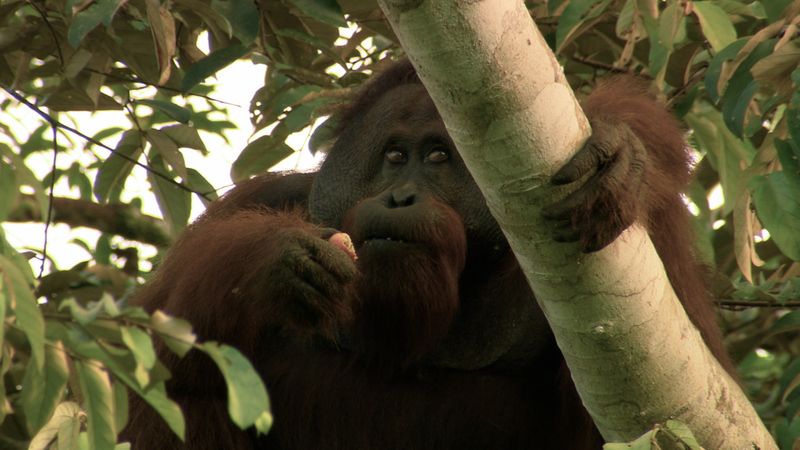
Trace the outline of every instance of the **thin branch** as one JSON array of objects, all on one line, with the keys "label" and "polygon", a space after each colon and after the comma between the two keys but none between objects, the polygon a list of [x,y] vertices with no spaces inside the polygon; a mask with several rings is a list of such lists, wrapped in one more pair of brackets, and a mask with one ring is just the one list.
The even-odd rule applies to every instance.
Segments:
[{"label": "thin branch", "polygon": [[52,221],[54,208],[54,188],[56,179],[57,161],[59,149],[57,140],[58,132],[58,128],[52,120],[50,124],[53,135],[52,143],[53,145],[53,154],[50,185],[48,196],[49,197],[47,215],[45,222],[43,247],[42,252],[42,259],[38,276],[39,280],[43,276],[46,262],[47,260],[47,249],[50,225]]},{"label": "thin branch", "polygon": [[90,68],[83,68],[82,71],[84,71],[104,76],[121,81],[140,84],[158,89],[181,94],[184,96],[192,96],[202,98],[209,101],[223,104],[239,108],[245,108],[241,105],[214,98],[207,95],[188,92],[182,90],[159,84],[150,82],[135,78],[126,77],[119,75]]},{"label": "thin branch", "polygon": [[768,301],[750,301],[728,300],[718,300],[716,303],[718,307],[726,309],[737,310],[748,308],[762,307],[773,308],[780,308],[793,309],[800,308],[800,301],[788,301],[784,302]]},{"label": "thin branch", "polygon": [[204,193],[196,191],[181,183],[169,176],[154,170],[150,167],[129,156],[122,153],[91,137],[86,135],[78,130],[60,122],[48,114],[43,111],[37,106],[26,99],[14,90],[2,85],[2,87],[7,93],[18,101],[22,103],[42,117],[49,123],[60,128],[68,131],[95,145],[103,148],[133,164],[142,168],[156,176],[168,182],[185,191],[196,194],[210,201]]}]

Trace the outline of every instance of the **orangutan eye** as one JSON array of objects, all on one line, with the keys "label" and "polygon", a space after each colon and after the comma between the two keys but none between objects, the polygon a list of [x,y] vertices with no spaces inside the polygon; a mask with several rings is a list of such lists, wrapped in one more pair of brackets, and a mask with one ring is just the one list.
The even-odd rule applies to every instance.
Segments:
[{"label": "orangutan eye", "polygon": [[446,162],[449,158],[449,151],[446,147],[442,146],[436,146],[427,154],[425,159],[427,162],[438,163]]},{"label": "orangutan eye", "polygon": [[396,145],[391,145],[386,148],[384,154],[386,160],[390,163],[397,164],[404,163],[408,160],[407,154],[400,146]]}]

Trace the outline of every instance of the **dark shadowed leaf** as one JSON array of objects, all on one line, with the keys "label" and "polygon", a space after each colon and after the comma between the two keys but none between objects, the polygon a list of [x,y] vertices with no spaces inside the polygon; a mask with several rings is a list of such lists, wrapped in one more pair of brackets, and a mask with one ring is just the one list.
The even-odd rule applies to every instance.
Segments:
[{"label": "dark shadowed leaf", "polygon": [[784,254],[795,261],[800,261],[800,211],[800,188],[797,183],[793,182],[788,174],[782,171],[754,177],[750,182],[750,186],[756,211],[761,222],[770,233],[771,238]]},{"label": "dark shadowed leaf", "polygon": [[74,48],[78,48],[84,37],[101,23],[109,26],[114,15],[119,7],[123,2],[123,0],[98,0],[86,9],[77,14],[70,25],[67,36],[68,43]]},{"label": "dark shadowed leaf", "polygon": [[347,23],[344,19],[343,13],[336,0],[287,0],[297,7],[302,13],[319,21],[337,27],[347,27]]},{"label": "dark shadowed leaf", "polygon": [[218,71],[244,56],[249,51],[249,47],[241,44],[237,44],[213,52],[188,68],[184,76],[181,86],[182,91],[189,91],[190,89]]},{"label": "dark shadowed leaf", "polygon": [[245,179],[250,176],[262,173],[287,157],[295,151],[284,142],[285,136],[281,136],[265,135],[258,138],[246,146],[232,166],[231,173],[231,178],[235,181],[240,181]]},{"label": "dark shadowed leaf", "polygon": [[127,177],[133,168],[133,163],[129,160],[137,160],[141,154],[142,150],[142,141],[140,132],[132,130],[125,132],[116,147],[115,152],[108,156],[99,169],[95,178],[94,190],[95,198],[101,202],[116,201]]},{"label": "dark shadowed leaf", "polygon": [[212,0],[211,5],[213,9],[222,13],[230,23],[235,37],[239,39],[244,44],[249,44],[253,42],[258,34],[259,28],[259,12],[256,6],[256,2],[251,0]]},{"label": "dark shadowed leaf", "polygon": [[188,123],[191,118],[191,111],[186,108],[180,106],[170,102],[159,100],[141,99],[143,100],[137,100],[137,103],[149,106],[163,112],[173,119],[184,124]]},{"label": "dark shadowed leaf", "polygon": [[[190,192],[180,187],[161,176],[157,176],[152,172],[148,172],[148,179],[162,214],[169,225],[173,235],[177,235],[187,224],[191,210],[191,203]],[[152,170],[167,177],[171,177],[160,155],[151,155],[150,160],[150,166]]]}]

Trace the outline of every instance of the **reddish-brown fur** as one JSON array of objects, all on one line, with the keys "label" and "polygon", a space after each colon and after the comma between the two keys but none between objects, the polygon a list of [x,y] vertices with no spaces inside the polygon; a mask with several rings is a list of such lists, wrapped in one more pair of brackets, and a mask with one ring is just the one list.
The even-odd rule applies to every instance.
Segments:
[{"label": "reddish-brown fur", "polygon": [[[512,448],[577,449],[599,448],[601,440],[576,395],[563,359],[553,344],[529,366],[493,367],[472,371],[444,369],[415,364],[449,326],[458,307],[458,277],[463,266],[466,243],[457,214],[442,204],[443,220],[440,231],[421,230],[434,249],[451,249],[418,256],[419,270],[392,267],[392,261],[361,258],[360,289],[346,293],[361,301],[332,303],[314,333],[303,333],[303,326],[289,318],[291,306],[282,302],[279,287],[267,286],[260,280],[277,256],[273,249],[286,229],[313,230],[303,210],[312,175],[285,177],[270,175],[247,181],[216,203],[176,243],[151,282],[136,297],[148,310],[161,309],[190,320],[201,338],[234,344],[255,362],[270,391],[275,417],[275,431],[260,441],[229,423],[225,406],[224,384],[209,361],[195,351],[180,361],[162,347],[158,352],[175,376],[169,391],[180,402],[187,417],[187,448],[230,449],[504,449]],[[628,198],[623,191],[611,193],[620,210],[627,209],[648,229],[670,278],[689,315],[721,362],[729,367],[693,247],[688,215],[679,195],[689,180],[690,167],[682,134],[674,118],[641,89],[624,79],[598,87],[583,105],[588,116],[609,122],[624,121],[646,146],[650,160],[646,170],[644,198]],[[133,398],[129,429],[124,434],[137,449],[178,448],[179,444],[157,415],[139,400]],[[397,362],[390,354],[363,360],[334,345],[319,345],[316,335],[336,336],[336,326],[354,319],[363,334],[375,338],[375,348],[359,348],[366,354],[397,351]],[[500,266],[480,268],[495,274],[494,297],[532,296],[511,253]],[[410,76],[406,75],[369,87],[346,117],[352,118],[363,105]],[[418,309],[419,298],[433,300],[426,311]],[[358,220],[349,216],[342,228],[358,227]],[[415,324],[423,324],[418,340],[413,337]],[[392,278],[395,269],[413,277]],[[394,343],[394,335],[406,336]]]}]

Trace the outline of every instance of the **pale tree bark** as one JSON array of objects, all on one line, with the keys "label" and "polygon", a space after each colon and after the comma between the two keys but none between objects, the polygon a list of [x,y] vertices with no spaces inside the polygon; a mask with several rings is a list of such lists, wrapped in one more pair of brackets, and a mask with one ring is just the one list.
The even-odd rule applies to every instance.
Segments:
[{"label": "pale tree bark", "polygon": [[613,244],[599,252],[585,256],[565,245],[553,242],[540,216],[540,207],[559,194],[549,185],[549,177],[581,146],[590,133],[588,123],[564,78],[563,71],[536,28],[521,0],[378,0],[438,108],[450,134],[507,237],[534,290],[568,364],[582,399],[606,441],[628,441],[672,417],[689,425],[705,449],[777,448],[742,391],[714,358],[687,317],[669,283],[661,262],[642,227],[632,226]]}]

